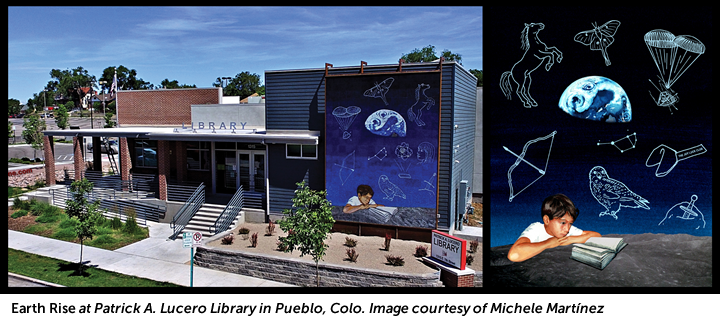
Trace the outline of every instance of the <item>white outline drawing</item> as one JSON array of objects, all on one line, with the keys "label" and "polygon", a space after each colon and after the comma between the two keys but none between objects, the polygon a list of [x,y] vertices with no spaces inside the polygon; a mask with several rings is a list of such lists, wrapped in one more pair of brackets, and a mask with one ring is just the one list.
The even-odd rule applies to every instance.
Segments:
[{"label": "white outline drawing", "polygon": [[386,175],[381,175],[378,180],[378,185],[381,190],[385,195],[384,199],[391,201],[393,201],[394,197],[400,197],[406,200],[406,196],[402,190],[396,185],[390,181]]},{"label": "white outline drawing", "polygon": [[366,97],[381,98],[386,106],[388,103],[385,96],[394,81],[394,78],[390,77],[379,83],[375,83],[375,86],[365,91],[363,95]]},{"label": "white outline drawing", "polygon": [[[675,168],[678,162],[692,157],[706,153],[707,151],[703,144],[700,144],[684,150],[677,151],[663,144],[662,144],[652,150],[645,163],[646,167],[650,167],[657,166],[655,173],[656,177],[664,177]],[[667,153],[672,153],[672,155],[668,155],[669,159],[665,159]],[[671,161],[673,165],[668,166]],[[663,161],[669,161],[664,164]]]},{"label": "white outline drawing", "polygon": [[417,152],[417,158],[419,162],[417,164],[421,165],[430,164],[434,163],[436,159],[436,153],[435,146],[428,142],[423,142],[418,145]]},{"label": "white outline drawing", "polygon": [[432,177],[426,180],[423,180],[424,187],[419,189],[419,191],[427,191],[434,195],[436,187],[435,187],[434,183],[436,179],[437,173],[433,173]]},{"label": "white outline drawing", "polygon": [[[530,88],[532,80],[531,73],[546,61],[545,59],[549,59],[545,66],[545,70],[549,71],[553,64],[562,61],[562,52],[554,47],[549,47],[538,38],[539,31],[543,30],[545,25],[542,23],[526,24],[521,34],[521,49],[525,51],[521,59],[514,64],[510,71],[504,72],[501,77],[500,86],[505,96],[510,100],[511,98],[512,87],[510,80],[514,81],[516,88],[516,93],[526,108],[539,106],[530,95]],[[530,34],[532,34],[532,39],[530,39]]]},{"label": "white outline drawing", "polygon": [[395,163],[397,164],[401,171],[397,176],[401,178],[408,179],[412,177],[408,172],[409,166],[410,168],[411,163],[409,163],[405,167],[405,161],[414,154],[409,145],[405,141],[400,144],[396,146],[395,153],[396,155],[401,161],[394,159]]},{"label": "white outline drawing", "polygon": [[[548,164],[555,136],[558,131],[554,131],[546,136],[539,137],[526,142],[521,153],[518,155],[513,152],[505,146],[502,148],[517,158],[513,165],[509,168],[507,174],[510,191],[509,202],[511,202],[516,196],[536,182],[546,174]],[[540,176],[531,182],[518,192],[514,194],[514,190],[512,182],[512,171],[521,163],[525,163],[539,172]],[[550,138],[550,144],[545,164],[543,169],[541,169],[529,162],[524,158],[528,148],[530,145]]]},{"label": "white outline drawing", "polygon": [[367,159],[369,161],[374,158],[380,160],[378,161],[383,161],[383,159],[387,157],[388,154],[387,153],[386,147],[381,148],[376,154],[372,156]]},{"label": "white outline drawing", "polygon": [[[430,108],[435,104],[435,100],[425,94],[425,91],[431,87],[430,85],[422,83],[423,84],[419,84],[415,91],[415,95],[416,101],[408,110],[408,117],[411,122],[415,122],[419,127],[425,126],[425,123],[420,119],[422,115],[422,111],[425,110],[430,111]],[[420,93],[422,87],[422,95],[424,99],[421,107],[417,109],[417,113],[415,113],[414,109],[417,104],[421,102]]]},{"label": "white outline drawing", "polygon": [[[334,163],[334,165],[340,167],[339,176],[342,185],[344,185],[350,176],[355,170],[355,150],[349,154],[342,160],[341,164]],[[343,172],[345,172],[345,176],[343,176]]]},{"label": "white outline drawing", "polygon": [[600,166],[595,166],[590,170],[589,177],[589,185],[591,194],[606,210],[600,213],[599,216],[608,215],[612,216],[617,220],[617,214],[622,207],[651,209],[648,205],[649,201],[638,195],[632,191],[623,183],[617,180],[610,178],[604,168]]},{"label": "white outline drawing", "polygon": [[[631,149],[635,149],[637,142],[637,136],[635,132],[626,136],[616,140],[608,142],[600,142],[598,139],[597,146],[604,145],[612,145],[618,149],[622,153]],[[623,146],[622,148],[617,144],[624,144],[625,142],[629,142],[629,146]]]},{"label": "white outline drawing", "polygon": [[600,50],[605,60],[606,67],[611,64],[607,53],[607,49],[614,41],[614,36],[621,22],[617,20],[611,20],[600,26],[598,26],[593,22],[593,29],[581,32],[575,35],[574,40],[577,42],[590,47],[591,50],[595,51]]},{"label": "white outline drawing", "polygon": [[343,132],[343,139],[351,139],[351,133],[347,130],[353,122],[357,116],[361,111],[360,107],[355,106],[351,106],[347,107],[338,106],[332,111],[332,115],[333,115],[340,126],[340,128]]},{"label": "white outline drawing", "polygon": [[679,101],[677,93],[670,88],[690,66],[694,63],[697,58],[705,52],[705,45],[695,37],[688,35],[675,36],[671,32],[660,29],[655,29],[645,34],[644,40],[660,74],[658,77],[660,88],[650,81],[656,89],[660,92],[657,100],[649,90],[651,96],[658,106],[668,107],[672,115],[672,109],[678,110],[674,104]]},{"label": "white outline drawing", "polygon": [[[675,205],[669,209],[664,218],[658,225],[662,224],[669,218],[673,218],[673,217],[684,220],[694,220],[699,217],[702,222],[702,228],[705,228],[706,224],[704,219],[704,215],[695,205],[696,200],[698,199],[698,195],[692,194],[690,202],[682,202]],[[678,208],[682,215],[672,214],[673,213],[677,213],[678,210],[675,208]],[[699,224],[695,229],[701,229]]]}]

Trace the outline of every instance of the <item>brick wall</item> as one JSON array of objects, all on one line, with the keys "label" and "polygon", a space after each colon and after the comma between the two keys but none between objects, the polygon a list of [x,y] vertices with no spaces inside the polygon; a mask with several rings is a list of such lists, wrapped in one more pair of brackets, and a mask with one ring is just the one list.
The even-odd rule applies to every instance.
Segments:
[{"label": "brick wall", "polygon": [[[315,263],[297,259],[280,258],[250,253],[240,252],[208,247],[198,247],[194,259],[197,266],[296,285],[312,287],[316,287],[316,270]],[[376,270],[352,268],[336,265],[321,263],[319,265],[320,287],[442,287],[439,272],[426,274],[406,274]]]},{"label": "brick wall", "polygon": [[154,126],[167,125],[172,126],[189,125],[191,121],[191,104],[219,104],[221,97],[221,88],[191,88],[186,89],[141,90],[133,91],[119,91],[117,97],[118,116],[119,124],[123,127],[135,125],[140,126]]}]

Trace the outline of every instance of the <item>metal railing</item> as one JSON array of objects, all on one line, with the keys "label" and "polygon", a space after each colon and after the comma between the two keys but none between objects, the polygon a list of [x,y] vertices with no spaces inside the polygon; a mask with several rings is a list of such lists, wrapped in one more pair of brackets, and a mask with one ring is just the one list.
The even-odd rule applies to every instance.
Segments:
[{"label": "metal railing", "polygon": [[205,187],[203,182],[196,189],[191,196],[173,218],[170,226],[173,230],[173,234],[169,238],[174,241],[180,233],[205,202]]},{"label": "metal railing", "polygon": [[212,234],[217,234],[228,230],[235,220],[240,212],[243,208],[244,202],[244,195],[242,186],[240,186],[216,221],[213,226],[209,227],[209,232]]},{"label": "metal railing", "polygon": [[[123,193],[113,189],[94,189],[85,196],[89,202],[99,201],[99,207],[106,218],[111,218],[118,217],[124,222],[130,214],[135,215],[137,224],[147,225],[147,221],[158,222],[164,214],[166,210],[166,206],[148,203],[135,200],[129,200]],[[48,189],[51,197],[53,205],[66,209],[67,207],[66,201],[74,196],[68,185],[63,189]]]}]

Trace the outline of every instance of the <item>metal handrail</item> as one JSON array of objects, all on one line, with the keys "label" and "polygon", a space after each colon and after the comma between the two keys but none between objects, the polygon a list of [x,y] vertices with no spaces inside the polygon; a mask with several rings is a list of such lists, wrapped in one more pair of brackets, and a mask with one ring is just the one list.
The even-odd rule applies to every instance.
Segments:
[{"label": "metal handrail", "polygon": [[214,224],[214,225],[209,227],[210,234],[217,234],[228,230],[237,217],[240,212],[243,208],[244,204],[244,194],[242,186],[240,186],[227,205]]},{"label": "metal handrail", "polygon": [[205,202],[205,188],[204,183],[201,183],[173,218],[171,223],[171,227],[173,230],[173,234],[169,237],[171,240],[175,240],[179,234],[185,227],[190,220],[197,212]]}]

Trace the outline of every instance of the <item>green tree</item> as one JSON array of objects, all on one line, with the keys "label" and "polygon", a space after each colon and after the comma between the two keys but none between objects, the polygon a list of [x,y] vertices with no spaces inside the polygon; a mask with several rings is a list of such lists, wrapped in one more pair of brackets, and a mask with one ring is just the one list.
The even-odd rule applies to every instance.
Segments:
[{"label": "green tree", "polygon": [[483,70],[472,69],[468,70],[477,78],[477,87],[482,87],[483,85]]},{"label": "green tree", "polygon": [[113,118],[113,113],[109,111],[107,112],[106,112],[104,117],[105,121],[105,122],[104,128],[111,128],[115,127],[116,123],[116,122]]},{"label": "green tree", "polygon": [[184,84],[180,85],[178,81],[176,80],[170,81],[167,78],[162,81],[161,80],[160,88],[170,89],[191,88],[197,88],[195,87],[197,86],[193,85],[192,86]]},{"label": "green tree", "polygon": [[36,109],[31,112],[24,117],[23,125],[24,129],[22,133],[22,136],[26,143],[31,145],[34,150],[34,158],[37,158],[37,150],[43,149],[43,131],[46,130],[46,124],[44,120],[39,117]]},{"label": "green tree", "polygon": [[[238,74],[233,78],[229,80],[228,84],[223,89],[223,96],[238,96],[242,99],[261,91],[264,93],[264,88],[260,84],[260,76],[246,71]],[[223,87],[223,82],[221,77],[218,77],[212,87]]]},{"label": "green tree", "polygon": [[[411,63],[431,62],[439,59],[440,58],[436,55],[435,46],[429,45],[421,49],[416,48],[408,54],[404,54],[400,57],[404,62]],[[450,51],[446,49],[442,51],[441,56],[445,58],[445,60],[450,61],[455,61],[462,64],[462,58],[460,54],[455,54]]]},{"label": "green tree", "polygon": [[88,194],[93,190],[93,183],[84,178],[71,183],[70,190],[72,195],[71,199],[66,200],[66,213],[69,217],[77,219],[78,222],[75,226],[75,232],[77,237],[80,241],[81,246],[80,253],[80,260],[78,266],[79,275],[82,275],[83,262],[82,258],[84,241],[87,239],[92,239],[97,231],[96,222],[104,218],[99,208],[100,202],[96,201],[91,203],[88,200]]},{"label": "green tree", "polygon": [[[51,70],[50,75],[53,80],[48,83],[47,92],[48,94],[40,96],[52,95],[53,91],[55,94],[54,98],[61,98],[66,101],[71,99],[75,103],[81,103],[82,98],[88,93],[83,88],[90,88],[91,92],[93,86],[96,82],[96,77],[92,75],[85,69],[80,66],[71,70],[63,70],[55,69]],[[39,99],[38,103],[43,103]]]},{"label": "green tree", "polygon": [[319,262],[325,254],[328,246],[324,241],[326,240],[334,222],[331,212],[331,203],[326,199],[327,191],[318,191],[310,189],[304,182],[297,183],[298,187],[292,200],[293,204],[291,209],[287,209],[283,211],[284,217],[279,223],[281,229],[289,234],[285,237],[280,237],[279,240],[286,249],[285,252],[291,252],[296,249],[300,251],[301,257],[307,254],[311,255],[316,264],[316,278],[317,286],[319,286]]},{"label": "green tree", "polygon": [[105,81],[105,83],[101,84],[101,88],[106,94],[110,93],[116,70],[117,72],[117,90],[132,90],[153,89],[154,85],[148,82],[146,82],[141,78],[137,78],[137,71],[134,69],[130,69],[122,65],[117,67],[111,66],[104,69],[102,75],[99,79],[99,81]]},{"label": "green tree", "polygon": [[56,123],[59,128],[64,130],[65,129],[69,126],[69,114],[67,109],[64,104],[59,104],[57,109],[54,110],[54,114],[55,120]]},{"label": "green tree", "polygon": [[12,115],[19,114],[21,110],[22,106],[19,100],[11,98],[8,101],[8,115]]}]

